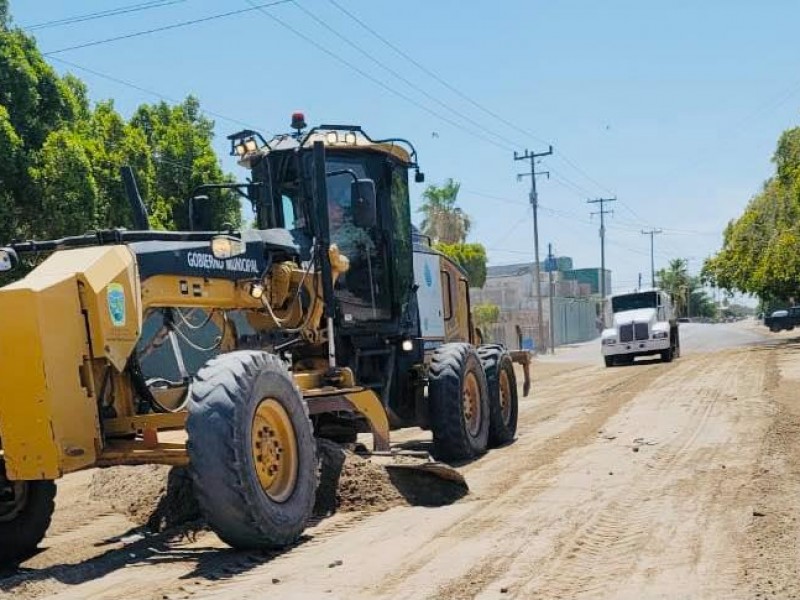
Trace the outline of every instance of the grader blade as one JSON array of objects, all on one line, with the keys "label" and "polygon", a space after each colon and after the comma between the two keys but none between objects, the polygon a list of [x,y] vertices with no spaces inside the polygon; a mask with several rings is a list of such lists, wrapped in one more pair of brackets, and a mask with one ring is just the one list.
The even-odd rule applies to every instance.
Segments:
[{"label": "grader blade", "polygon": [[403,497],[412,505],[431,506],[440,506],[452,503],[468,494],[470,490],[465,479],[459,471],[447,464],[432,460],[426,452],[395,451],[395,452],[380,452],[367,454],[371,461],[385,468],[393,484]]}]

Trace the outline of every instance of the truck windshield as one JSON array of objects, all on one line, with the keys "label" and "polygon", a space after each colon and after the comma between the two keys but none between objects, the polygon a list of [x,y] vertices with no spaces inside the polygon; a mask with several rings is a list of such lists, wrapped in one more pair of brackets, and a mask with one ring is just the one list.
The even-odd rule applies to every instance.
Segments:
[{"label": "truck windshield", "polygon": [[657,292],[644,292],[642,293],[630,294],[613,297],[611,301],[612,305],[612,310],[614,313],[645,308],[657,308]]}]

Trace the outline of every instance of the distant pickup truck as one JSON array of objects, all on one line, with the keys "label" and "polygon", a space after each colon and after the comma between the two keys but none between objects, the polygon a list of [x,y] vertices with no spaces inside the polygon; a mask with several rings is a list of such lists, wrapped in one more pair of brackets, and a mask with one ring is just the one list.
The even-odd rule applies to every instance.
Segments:
[{"label": "distant pickup truck", "polygon": [[794,306],[787,309],[776,310],[764,318],[764,324],[771,332],[778,332],[782,330],[793,330],[796,326],[800,326],[800,306]]}]

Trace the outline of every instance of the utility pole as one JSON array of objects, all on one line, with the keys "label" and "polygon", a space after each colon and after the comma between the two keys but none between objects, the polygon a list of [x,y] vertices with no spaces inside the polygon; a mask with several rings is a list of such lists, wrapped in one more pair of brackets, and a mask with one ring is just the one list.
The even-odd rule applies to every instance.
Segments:
[{"label": "utility pole", "polygon": [[[532,208],[533,216],[534,244],[534,256],[535,262],[534,277],[535,293],[537,301],[537,329],[538,337],[537,342],[544,339],[543,332],[543,321],[539,255],[538,224],[538,197],[536,185],[536,176],[544,174],[549,178],[549,172],[537,173],[535,169],[536,159],[541,157],[548,156],[553,154],[553,148],[551,144],[547,152],[540,153],[530,152],[526,149],[524,154],[518,154],[515,150],[514,155],[514,161],[528,160],[530,163],[530,172],[526,173],[518,174],[517,179],[520,180],[528,175],[531,179],[531,190],[529,196]],[[537,353],[539,350],[537,343]]]},{"label": "utility pole", "polygon": [[651,266],[651,284],[652,288],[656,287],[655,279],[654,260],[654,236],[662,233],[662,229],[652,229],[648,230],[643,230],[640,232],[644,235],[650,235],[650,244]]},{"label": "utility pole", "polygon": [[638,282],[637,291],[640,291],[642,286],[642,274],[641,271],[638,275]]},{"label": "utility pole", "polygon": [[551,354],[555,354],[554,345],[554,298],[555,286],[553,278],[553,273],[555,265],[555,259],[552,253],[552,244],[548,243],[548,255],[546,264],[546,268],[548,272],[549,288],[549,327],[550,349]]},{"label": "utility pole", "polygon": [[600,283],[601,303],[601,319],[605,328],[605,304],[606,300],[605,257],[605,230],[604,219],[606,214],[613,214],[613,210],[605,210],[605,203],[615,202],[617,198],[598,198],[591,200],[587,200],[587,204],[600,204],[600,210],[591,214],[599,214],[600,218],[601,261]]}]

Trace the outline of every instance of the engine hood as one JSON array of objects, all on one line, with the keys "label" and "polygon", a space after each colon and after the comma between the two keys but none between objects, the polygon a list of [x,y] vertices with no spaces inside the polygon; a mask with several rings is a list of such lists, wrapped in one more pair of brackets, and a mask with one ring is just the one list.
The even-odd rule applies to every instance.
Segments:
[{"label": "engine hood", "polygon": [[642,309],[638,309],[614,313],[613,318],[613,322],[615,327],[636,322],[642,323],[645,322],[656,322],[656,308],[644,308]]}]

